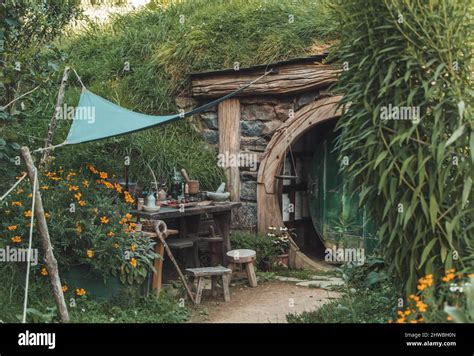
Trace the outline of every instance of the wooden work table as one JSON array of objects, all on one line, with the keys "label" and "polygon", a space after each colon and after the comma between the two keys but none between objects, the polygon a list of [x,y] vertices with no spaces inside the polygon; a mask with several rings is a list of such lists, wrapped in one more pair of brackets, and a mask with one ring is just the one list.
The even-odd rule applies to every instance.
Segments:
[{"label": "wooden work table", "polygon": [[213,205],[188,207],[181,211],[177,208],[173,207],[162,207],[159,212],[149,213],[144,211],[132,210],[131,213],[139,218],[151,220],[164,220],[179,219],[179,231],[180,237],[184,237],[188,234],[194,233],[197,234],[201,215],[207,214],[212,215],[218,231],[217,233],[224,239],[224,245],[227,251],[231,249],[230,238],[229,236],[231,223],[231,215],[232,209],[242,206],[240,202],[230,202]]},{"label": "wooden work table", "polygon": [[[179,224],[179,237],[183,238],[190,234],[198,234],[201,216],[204,215],[212,215],[213,219],[218,231],[217,232],[223,239],[223,255],[231,249],[230,237],[231,217],[232,209],[242,206],[240,202],[228,202],[214,205],[187,207],[181,212],[179,208],[171,207],[162,207],[159,212],[149,213],[144,211],[132,210],[131,213],[139,219],[157,220],[162,220],[166,222],[170,220],[178,220]],[[153,288],[158,295],[161,289],[162,275],[162,268],[163,260],[156,259],[155,264],[156,272],[153,279]],[[155,251],[164,257],[163,245],[158,241]],[[151,238],[157,235],[154,233],[143,233]]]}]

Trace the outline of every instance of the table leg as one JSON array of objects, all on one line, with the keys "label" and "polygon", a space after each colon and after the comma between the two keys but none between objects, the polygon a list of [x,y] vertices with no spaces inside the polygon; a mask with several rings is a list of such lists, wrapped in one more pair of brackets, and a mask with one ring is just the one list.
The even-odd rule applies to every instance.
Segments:
[{"label": "table leg", "polygon": [[162,258],[156,258],[154,262],[154,266],[156,271],[153,276],[152,287],[152,288],[156,295],[159,295],[161,290],[162,284],[163,261],[164,259],[164,245],[159,241],[158,241],[155,246],[155,253],[159,254]]},{"label": "table leg", "polygon": [[231,250],[230,235],[231,215],[231,211],[228,211],[220,213],[215,213],[213,214],[213,218],[217,228],[220,235],[223,239],[223,244],[225,252]]}]

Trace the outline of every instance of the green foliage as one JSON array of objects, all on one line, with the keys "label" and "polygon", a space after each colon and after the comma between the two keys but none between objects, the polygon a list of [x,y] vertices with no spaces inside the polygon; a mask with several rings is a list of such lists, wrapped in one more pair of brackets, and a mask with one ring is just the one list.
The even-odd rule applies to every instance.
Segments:
[{"label": "green foliage", "polygon": [[231,237],[231,244],[234,249],[250,249],[256,251],[256,255],[257,259],[256,264],[258,269],[264,271],[270,270],[276,257],[279,253],[279,248],[272,238],[262,234],[255,234],[247,232],[233,231]]},{"label": "green foliage", "polygon": [[291,323],[384,323],[391,319],[395,312],[397,300],[397,293],[392,281],[387,276],[384,270],[384,264],[382,259],[371,257],[365,265],[356,267],[350,266],[344,267],[341,271],[346,284],[342,290],[343,294],[341,298],[330,302],[326,304],[314,311],[304,312],[300,314],[287,314],[287,321]]},{"label": "green foliage", "polygon": [[[351,164],[342,171],[347,176],[348,188],[360,196],[360,206],[368,207],[378,229],[377,235],[390,271],[406,282],[406,293],[413,291],[418,277],[430,273],[439,276],[444,270],[455,266],[459,270],[467,271],[473,268],[474,260],[474,212],[472,188],[474,153],[474,125],[471,106],[473,96],[469,81],[473,42],[469,40],[472,29],[472,17],[468,15],[472,5],[469,1],[432,0],[425,2],[411,2],[402,0],[371,2],[352,0],[337,1],[334,7],[337,14],[341,42],[333,51],[339,62],[349,67],[341,73],[336,89],[345,95],[341,103],[347,110],[337,124],[341,132],[339,144],[341,155],[349,157]],[[382,114],[389,105],[398,108],[409,107],[419,108],[420,120],[383,119]]]},{"label": "green foliage", "polygon": [[[125,202],[122,196],[122,188],[116,183],[110,183],[107,172],[98,172],[95,168],[90,166],[91,173],[87,170],[73,171],[60,169],[46,173],[39,178],[51,238],[60,269],[63,270],[75,265],[87,265],[104,278],[119,275],[122,283],[141,284],[149,273],[154,272],[153,261],[158,256],[154,252],[154,240],[132,233],[135,224],[129,220],[133,217],[129,213],[131,199],[125,192]],[[25,183],[24,188],[20,187],[10,195],[5,205],[0,208],[0,247],[4,248],[8,245],[18,248],[27,248],[31,203],[30,190]],[[40,248],[40,239],[35,232],[34,240],[36,248]],[[42,267],[38,265],[31,268],[37,274]],[[74,204],[73,211],[70,204]]]}]

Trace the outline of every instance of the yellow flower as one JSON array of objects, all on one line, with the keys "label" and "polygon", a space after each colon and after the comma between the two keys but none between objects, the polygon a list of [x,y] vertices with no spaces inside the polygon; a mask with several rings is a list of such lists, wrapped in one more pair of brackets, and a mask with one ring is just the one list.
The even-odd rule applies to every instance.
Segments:
[{"label": "yellow flower", "polygon": [[85,289],[81,288],[77,288],[76,291],[76,295],[79,296],[83,296],[87,293]]},{"label": "yellow flower", "polygon": [[114,232],[110,231],[107,233],[107,236],[111,237],[115,236]]},{"label": "yellow flower", "polygon": [[63,293],[66,293],[68,290],[68,286],[62,286]]},{"label": "yellow flower", "polygon": [[45,218],[49,218],[50,216],[51,215],[47,212],[44,213]]},{"label": "yellow flower", "polygon": [[125,215],[125,219],[130,220],[132,218],[132,214],[128,213]]},{"label": "yellow flower", "polygon": [[132,244],[131,247],[131,251],[134,252],[136,251],[137,247],[137,245],[136,244]]},{"label": "yellow flower", "polygon": [[24,216],[28,218],[32,216],[32,211],[30,210],[28,210],[24,212]]},{"label": "yellow flower", "polygon": [[41,189],[44,190],[48,190],[49,188],[49,186],[41,186]]},{"label": "yellow flower", "polygon": [[21,194],[25,191],[22,189],[18,189],[16,192],[16,194]]},{"label": "yellow flower", "polygon": [[109,178],[108,177],[108,174],[105,172],[100,172],[100,178],[105,179]]},{"label": "yellow flower", "polygon": [[16,236],[12,238],[11,237],[11,241],[15,243],[20,243],[22,240],[20,236]]},{"label": "yellow flower", "polygon": [[87,255],[90,259],[91,258],[95,255],[94,254],[93,250],[89,250],[91,249],[87,250]]},{"label": "yellow flower", "polygon": [[82,206],[86,205],[86,202],[82,200],[80,200],[79,203],[80,206]]},{"label": "yellow flower", "polygon": [[119,244],[115,243],[112,245],[114,248],[119,248]]},{"label": "yellow flower", "polygon": [[40,272],[42,274],[40,275],[47,276],[48,274],[48,272],[46,268],[44,267],[43,267]]},{"label": "yellow flower", "polygon": [[84,180],[82,183],[83,186],[87,188],[88,188],[90,183],[88,182],[90,181]]},{"label": "yellow flower", "polygon": [[122,191],[122,186],[121,188],[120,184],[116,183],[113,185],[115,186],[115,190],[119,193],[123,192]]},{"label": "yellow flower", "polygon": [[106,217],[104,216],[100,218],[100,222],[103,224],[107,224],[109,221],[110,220]]},{"label": "yellow flower", "polygon": [[13,226],[8,226],[8,230],[11,231],[17,230],[17,225],[11,225]]},{"label": "yellow flower", "polygon": [[124,193],[125,201],[128,203],[132,204],[134,203],[134,199],[133,198],[128,191],[125,191]]},{"label": "yellow flower", "polygon": [[130,264],[134,267],[138,266],[137,265],[137,260],[134,258],[133,257],[130,261]]},{"label": "yellow flower", "polygon": [[82,228],[80,224],[78,223],[77,222],[75,230],[78,235],[80,235],[82,232]]},{"label": "yellow flower", "polygon": [[78,191],[79,189],[79,187],[78,186],[70,185],[69,187],[69,191]]},{"label": "yellow flower", "polygon": [[107,187],[109,189],[113,189],[114,187],[112,183],[105,181],[103,181],[103,185]]},{"label": "yellow flower", "polygon": [[22,206],[23,205],[22,202],[17,201],[13,201],[15,202],[12,202],[12,206]]}]

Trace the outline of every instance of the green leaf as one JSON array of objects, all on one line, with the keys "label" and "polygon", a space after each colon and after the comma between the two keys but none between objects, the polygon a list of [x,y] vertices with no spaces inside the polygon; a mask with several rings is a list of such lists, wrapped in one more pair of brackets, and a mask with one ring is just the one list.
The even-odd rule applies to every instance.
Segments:
[{"label": "green leaf", "polygon": [[470,135],[470,140],[469,144],[471,157],[472,162],[474,163],[474,131],[472,131]]},{"label": "green leaf", "polygon": [[430,199],[429,208],[431,225],[434,232],[436,221],[438,210],[438,204],[435,196],[431,194]]},{"label": "green leaf", "polygon": [[425,262],[427,258],[433,247],[437,241],[436,239],[432,239],[426,246],[423,251],[421,257],[420,264],[418,268],[421,268]]},{"label": "green leaf", "polygon": [[463,125],[462,125],[456,129],[446,143],[445,146],[446,147],[453,143],[454,142],[464,133],[465,125],[464,123]]},{"label": "green leaf", "polygon": [[378,156],[375,162],[374,169],[378,166],[387,155],[388,153],[388,151],[382,151]]},{"label": "green leaf", "polygon": [[465,180],[464,185],[464,186],[462,194],[462,201],[461,208],[463,209],[465,206],[468,200],[469,194],[471,193],[472,179],[473,178],[469,177]]}]

